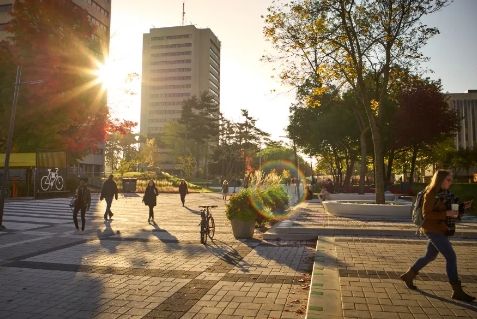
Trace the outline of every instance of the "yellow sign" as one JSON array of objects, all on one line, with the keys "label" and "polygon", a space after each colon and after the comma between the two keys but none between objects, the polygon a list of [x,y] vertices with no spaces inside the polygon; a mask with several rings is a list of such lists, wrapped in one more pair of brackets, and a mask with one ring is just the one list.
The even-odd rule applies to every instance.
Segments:
[{"label": "yellow sign", "polygon": [[[36,153],[11,153],[10,157],[9,166],[9,167],[13,168],[18,167],[35,167],[36,165]],[[5,154],[0,154],[0,167],[3,168],[5,159]]]}]

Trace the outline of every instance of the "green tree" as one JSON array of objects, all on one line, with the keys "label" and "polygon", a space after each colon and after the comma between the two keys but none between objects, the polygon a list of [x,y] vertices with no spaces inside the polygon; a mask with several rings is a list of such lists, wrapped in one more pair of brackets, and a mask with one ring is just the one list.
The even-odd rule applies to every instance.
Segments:
[{"label": "green tree", "polygon": [[346,106],[341,99],[335,98],[317,108],[299,107],[293,108],[288,129],[290,136],[296,143],[300,147],[307,153],[320,157],[322,161],[327,161],[326,167],[329,167],[329,173],[334,176],[336,185],[343,187],[349,186],[359,154],[359,144],[360,132],[351,109]]},{"label": "green tree", "polygon": [[416,66],[424,59],[420,50],[432,36],[438,33],[437,28],[430,28],[422,23],[421,18],[442,8],[449,1],[445,0],[426,0],[422,1],[404,0],[378,0],[360,1],[338,0],[293,0],[282,6],[276,2],[268,8],[268,13],[265,19],[265,35],[272,43],[279,53],[278,57],[269,57],[273,61],[279,60],[283,69],[281,79],[295,86],[300,86],[307,81],[311,81],[314,86],[311,94],[320,96],[328,92],[331,87],[351,88],[359,105],[365,112],[373,143],[376,191],[376,201],[384,204],[384,153],[382,131],[384,112],[393,66],[408,67]]}]

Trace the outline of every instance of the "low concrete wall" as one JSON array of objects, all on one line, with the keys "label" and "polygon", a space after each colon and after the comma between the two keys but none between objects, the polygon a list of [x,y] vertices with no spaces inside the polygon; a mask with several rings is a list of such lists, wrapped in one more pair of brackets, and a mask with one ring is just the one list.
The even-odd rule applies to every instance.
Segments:
[{"label": "low concrete wall", "polygon": [[[358,193],[333,193],[335,194],[330,194],[330,199],[328,200],[375,200],[376,196],[374,193],[356,194]],[[385,193],[385,197],[386,201],[391,201],[395,199],[398,195],[390,193]]]},{"label": "low concrete wall", "polygon": [[365,200],[332,200],[330,201],[324,201],[323,206],[327,212],[333,215],[341,217],[373,217],[382,219],[383,218],[410,218],[411,214],[411,202],[390,202],[387,204],[375,204],[374,202]]}]

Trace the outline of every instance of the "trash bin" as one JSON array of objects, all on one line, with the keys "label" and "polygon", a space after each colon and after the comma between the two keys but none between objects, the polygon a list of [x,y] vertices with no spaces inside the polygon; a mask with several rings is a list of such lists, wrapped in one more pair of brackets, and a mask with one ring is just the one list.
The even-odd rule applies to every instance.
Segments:
[{"label": "trash bin", "polygon": [[123,192],[126,193],[135,193],[136,191],[137,179],[135,178],[123,178],[122,180],[122,184]]}]

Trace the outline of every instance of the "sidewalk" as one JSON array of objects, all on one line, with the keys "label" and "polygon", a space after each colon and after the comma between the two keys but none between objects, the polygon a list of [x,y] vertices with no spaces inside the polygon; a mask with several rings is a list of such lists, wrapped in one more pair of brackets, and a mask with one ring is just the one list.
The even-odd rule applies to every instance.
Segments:
[{"label": "sidewalk", "polygon": [[[415,227],[407,220],[376,221],[339,218],[326,214],[320,204],[309,202],[300,205],[301,214],[296,214],[292,220],[283,222],[273,228],[263,238],[301,239],[318,238],[307,317],[312,318],[348,319],[355,318],[411,319],[430,318],[477,318],[477,304],[466,304],[450,299],[451,291],[445,272],[445,261],[441,255],[417,276],[416,284],[420,290],[414,291],[407,289],[399,277],[414,261],[424,253],[426,242],[424,238],[415,236]],[[477,224],[474,218],[469,217],[458,225],[458,232],[452,241],[458,257],[459,274],[467,292],[477,297]]]},{"label": "sidewalk", "polygon": [[[88,213],[85,233],[75,233],[67,199],[9,202],[4,221],[10,231],[0,234],[0,318],[178,318],[304,318],[315,251],[315,242],[250,240],[238,241],[232,237],[230,222],[226,219],[220,194],[189,194],[185,207],[181,207],[178,194],[160,194],[155,212],[156,226],[147,224],[147,208],[141,202],[141,196],[132,196],[113,202],[113,222],[104,222],[102,216],[106,205],[95,196],[93,200],[93,211]],[[216,223],[215,242],[207,246],[200,244],[198,206],[205,203],[219,205],[212,213]]]}]

